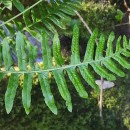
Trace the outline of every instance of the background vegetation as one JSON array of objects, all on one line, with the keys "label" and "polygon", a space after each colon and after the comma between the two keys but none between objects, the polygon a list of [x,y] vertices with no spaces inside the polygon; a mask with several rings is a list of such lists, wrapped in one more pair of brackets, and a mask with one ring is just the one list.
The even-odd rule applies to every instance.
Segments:
[{"label": "background vegetation", "polygon": [[[19,87],[17,93],[13,110],[8,116],[6,112],[4,105],[4,96],[6,88],[6,83],[7,79],[3,80],[0,85],[0,91],[1,95],[0,100],[0,118],[1,116],[0,125],[0,130],[13,130],[17,129],[22,130],[42,130],[40,129],[49,130],[79,130],[77,129],[86,130],[126,130],[130,129],[130,80],[129,82],[130,76],[128,71],[125,78],[119,78],[115,83],[115,87],[104,91],[103,108],[104,126],[100,121],[98,106],[98,95],[90,89],[89,92],[89,97],[87,100],[81,99],[73,89],[72,84],[68,81],[73,103],[73,112],[71,113],[67,111],[61,98],[55,84],[52,80],[51,86],[52,84],[52,90],[58,102],[56,102],[58,106],[59,112],[57,116],[53,115],[44,103],[44,100],[40,89],[39,84],[33,86],[32,97],[32,103],[30,115],[26,115],[22,106],[21,97],[21,87]],[[88,24],[92,30],[96,27],[100,29],[100,31],[105,33],[107,38],[110,31],[115,30],[114,25],[118,23],[115,17],[118,13],[116,8],[120,8],[123,12],[126,10],[121,8],[121,1],[116,1],[117,6],[114,5],[115,1],[114,0],[110,3],[102,4],[101,1],[86,1],[81,4],[79,11],[82,16]],[[56,28],[61,38],[62,52],[64,53],[68,53],[67,58],[70,56],[69,52],[72,30],[74,23],[78,23],[80,25],[81,35],[80,41],[81,43],[81,51],[84,51],[84,47],[86,44],[86,40],[88,39],[89,35],[87,31],[77,16],[70,16],[71,18],[69,22],[63,21],[66,28],[64,31],[57,27]],[[6,9],[2,13],[6,15],[5,20],[8,18],[6,12],[10,18],[11,17],[19,12],[18,11],[15,6],[12,12]],[[24,6],[29,6],[31,5],[36,1],[22,1]],[[84,84],[87,88],[88,85],[85,82]],[[65,52],[64,51],[65,48]]]}]

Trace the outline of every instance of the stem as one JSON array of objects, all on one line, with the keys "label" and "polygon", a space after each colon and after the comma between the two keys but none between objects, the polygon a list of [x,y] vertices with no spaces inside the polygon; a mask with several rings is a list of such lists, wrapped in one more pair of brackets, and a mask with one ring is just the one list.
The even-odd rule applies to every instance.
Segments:
[{"label": "stem", "polygon": [[43,1],[41,0],[40,0],[28,8],[24,10],[24,11],[13,17],[5,22],[4,21],[1,25],[0,23],[0,27],[1,27],[11,21],[15,19],[23,14],[37,5],[41,2]]},{"label": "stem", "polygon": [[103,84],[104,80],[101,76],[101,82],[100,91],[99,104],[100,115],[101,119],[103,117],[102,110],[103,98]]},{"label": "stem", "polygon": [[78,66],[78,67],[90,64],[98,62],[96,63],[98,63],[105,60],[110,59],[110,58],[115,56],[115,55],[114,53],[111,57],[109,56],[110,57],[105,57],[99,60],[95,60],[87,62],[84,62],[76,64],[70,65],[72,64],[68,65],[67,65],[55,68],[51,68],[46,70],[41,69],[43,70],[40,69],[38,70],[26,71],[28,70],[24,71],[25,70],[21,71],[23,70],[18,71],[12,70],[2,70],[5,68],[0,68],[0,73],[36,73],[49,72],[57,70],[63,70],[74,67]]},{"label": "stem", "polygon": [[90,34],[92,34],[92,32],[88,25],[84,20],[80,14],[76,11],[75,12],[76,14],[84,25],[87,29]]},{"label": "stem", "polygon": [[128,22],[126,23],[116,24],[115,27],[124,26],[125,25],[129,25],[130,23]]},{"label": "stem", "polygon": [[87,62],[82,62],[77,64],[71,65],[73,64],[68,65],[64,65],[60,67],[48,69],[46,70],[41,69],[43,70],[37,70],[29,71],[25,70],[27,71],[21,71],[23,70],[18,71],[12,70],[14,71],[10,70],[5,70],[5,69],[0,67],[0,73],[17,73],[21,74],[26,73],[40,73],[53,71],[58,70],[64,70],[68,68],[75,67],[77,66],[78,67],[90,64],[95,63],[99,63],[100,61],[100,63],[111,58],[115,57],[117,55],[122,54],[125,50],[130,48],[130,45],[127,45],[129,46],[124,49],[123,47],[120,51],[114,53],[114,54],[111,55],[106,57],[101,58],[101,59],[89,61]]},{"label": "stem", "polygon": [[104,80],[101,76],[101,83],[100,90],[99,103],[99,107],[100,119],[101,125],[104,129],[104,123],[103,114],[102,109],[103,111],[103,84]]}]

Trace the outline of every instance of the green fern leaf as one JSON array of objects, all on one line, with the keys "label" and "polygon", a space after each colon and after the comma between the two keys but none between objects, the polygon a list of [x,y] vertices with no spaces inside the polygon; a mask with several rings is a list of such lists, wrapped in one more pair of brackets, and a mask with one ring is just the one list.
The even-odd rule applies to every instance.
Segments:
[{"label": "green fern leaf", "polygon": [[69,7],[72,7],[74,11],[75,10],[76,10],[80,8],[81,1],[79,0],[75,0],[75,2],[69,1],[68,0],[67,5],[69,5]]},{"label": "green fern leaf", "polygon": [[5,38],[2,42],[2,50],[3,58],[6,71],[7,70],[11,67],[12,63],[12,59],[10,53],[10,49],[7,39]]},{"label": "green fern leaf", "polygon": [[6,112],[9,114],[12,109],[14,100],[16,94],[17,86],[18,88],[19,78],[19,74],[11,74],[11,76],[10,76],[7,88],[5,95],[5,104]]},{"label": "green fern leaf", "polygon": [[63,13],[61,12],[58,12],[54,13],[54,14],[63,20],[65,20],[69,22],[70,20],[71,22],[71,18]]},{"label": "green fern leaf", "polygon": [[54,33],[57,33],[57,31],[53,24],[51,24],[47,19],[44,24],[46,28],[50,31]]},{"label": "green fern leaf", "polygon": [[40,42],[41,42],[42,38],[41,34],[40,34],[36,31],[32,30],[27,27],[23,29],[28,32],[33,36],[31,37],[33,37]]},{"label": "green fern leaf", "polygon": [[27,27],[32,26],[33,23],[31,22],[30,17],[30,10],[28,11],[27,12],[23,14],[23,18],[25,23]]},{"label": "green fern leaf", "polygon": [[127,48],[128,44],[128,42],[126,36],[123,36],[123,48]]},{"label": "green fern leaf", "polygon": [[123,45],[124,51],[121,53],[126,57],[130,57],[130,52],[127,50],[130,50],[130,49],[126,47],[128,47],[128,42],[126,36],[123,36]]},{"label": "green fern leaf", "polygon": [[16,49],[18,60],[18,66],[20,70],[26,70],[27,68],[27,56],[25,50],[25,42],[23,36],[24,35],[20,32],[19,31],[16,35]]},{"label": "green fern leaf", "polygon": [[57,32],[54,36],[53,41],[53,55],[55,59],[56,64],[60,66],[64,64],[64,61],[61,54],[60,45],[60,43]]},{"label": "green fern leaf", "polygon": [[[58,27],[62,29],[66,29],[66,25],[65,27],[66,22],[70,21],[70,15],[75,15],[74,10],[77,10],[78,8],[77,3],[80,4],[76,1],[70,2],[67,1],[63,2],[58,1],[56,2],[51,2],[51,4],[47,4],[46,2],[40,2],[36,7],[31,9],[31,12],[30,10],[25,12],[23,15],[24,21],[27,27],[31,27],[35,28],[36,26],[36,24],[40,24],[40,29],[39,27],[38,31],[41,31],[41,25],[43,24],[44,26],[42,28],[46,29],[52,32],[52,33],[57,32],[55,28],[56,27]],[[40,13],[37,13],[38,12]]]},{"label": "green fern leaf", "polygon": [[45,99],[44,98],[45,102],[50,109],[54,114],[57,114],[57,108],[55,104],[54,98],[50,88],[50,85],[48,79],[48,73],[41,73],[41,75],[40,73],[38,77],[40,82],[40,83],[43,95]]},{"label": "green fern leaf", "polygon": [[80,63],[80,59],[79,48],[79,29],[77,25],[75,25],[73,31],[72,45],[71,47],[72,49],[71,48],[72,52],[71,59],[71,64],[73,64]]},{"label": "green fern leaf", "polygon": [[28,46],[29,54],[28,53],[29,57],[29,64],[32,70],[36,69],[35,68],[35,67],[34,63],[37,56],[38,48],[37,46],[32,46],[29,42]]},{"label": "green fern leaf", "polygon": [[95,60],[97,60],[103,57],[104,46],[105,42],[105,38],[103,34],[101,34],[99,41],[99,42],[96,49]]},{"label": "green fern leaf", "polygon": [[91,65],[96,73],[101,76],[101,77],[106,78],[106,79],[111,81],[116,79],[116,78],[113,74],[109,73],[107,69],[103,66],[100,65],[100,63],[95,63],[91,64]]},{"label": "green fern leaf", "polygon": [[84,62],[93,60],[94,54],[95,41],[98,35],[98,31],[99,30],[95,29],[89,40],[87,44],[86,53],[85,52]]},{"label": "green fern leaf", "polygon": [[47,18],[51,21],[57,26],[62,29],[66,29],[65,25],[57,18],[53,16],[51,16]]},{"label": "green fern leaf", "polygon": [[125,50],[125,51],[122,52],[122,54],[126,57],[130,57],[130,52],[129,52]]},{"label": "green fern leaf", "polygon": [[19,21],[15,19],[16,20],[13,20],[14,25],[16,25],[16,26],[19,31],[24,29],[24,27],[21,21]]},{"label": "green fern leaf", "polygon": [[[63,6],[63,8],[58,9],[66,14],[71,15],[71,16],[75,15],[75,14],[71,7],[67,6]],[[61,7],[62,7],[62,6],[61,5]]]},{"label": "green fern leaf", "polygon": [[29,114],[30,110],[31,100],[31,95],[32,85],[33,77],[33,73],[29,74],[24,74],[24,79],[22,93],[22,99],[23,105],[25,109],[26,114]]},{"label": "green fern leaf", "polygon": [[103,62],[104,66],[110,70],[112,72],[116,74],[121,77],[124,77],[125,75],[125,73],[119,69],[115,63],[110,59],[108,59]]},{"label": "green fern leaf", "polygon": [[6,8],[9,8],[7,9],[12,10],[12,1],[8,0],[2,0],[2,2]]},{"label": "green fern leaf", "polygon": [[[122,51],[122,54],[127,57],[130,57],[130,52],[127,51],[126,48],[129,49],[128,47],[128,43],[126,37],[124,35],[123,40],[123,47],[125,48],[124,51]],[[121,44],[120,41],[121,43],[121,37],[122,36],[118,37],[116,45],[116,52],[120,52],[118,51],[122,50]]]},{"label": "green fern leaf", "polygon": [[117,40],[116,47],[116,52],[119,52],[122,48],[120,43],[121,41],[121,36],[119,36]]},{"label": "green fern leaf", "polygon": [[85,66],[81,66],[79,67],[81,74],[87,83],[98,92],[99,92],[99,88],[97,84],[96,85],[95,80],[93,75],[89,69],[87,65],[83,65]]},{"label": "green fern leaf", "polygon": [[67,86],[63,73],[63,70],[55,70],[57,71],[53,71],[54,77],[58,87],[58,89],[62,97],[66,102],[66,106],[67,106],[69,111],[72,112],[72,108],[71,97],[68,89]]},{"label": "green fern leaf", "polygon": [[52,62],[51,51],[49,46],[47,34],[46,34],[45,30],[42,30],[42,44],[41,42],[42,46],[42,53],[44,68],[47,69],[52,68]]},{"label": "green fern leaf", "polygon": [[76,68],[70,68],[66,69],[68,75],[70,80],[71,80],[77,92],[79,93],[80,97],[84,98],[88,98],[88,95],[86,91],[81,82],[80,78],[75,69]]},{"label": "green fern leaf", "polygon": [[109,56],[113,54],[113,45],[112,44],[115,38],[114,32],[110,32],[112,33],[110,34],[108,39],[107,44],[106,56]]},{"label": "green fern leaf", "polygon": [[13,0],[13,3],[16,8],[21,12],[24,11],[24,7],[22,3],[18,0]]},{"label": "green fern leaf", "polygon": [[120,55],[114,55],[116,56],[112,58],[115,59],[121,66],[122,64],[122,67],[129,69],[130,69],[130,64],[124,59],[126,58],[124,58]]}]

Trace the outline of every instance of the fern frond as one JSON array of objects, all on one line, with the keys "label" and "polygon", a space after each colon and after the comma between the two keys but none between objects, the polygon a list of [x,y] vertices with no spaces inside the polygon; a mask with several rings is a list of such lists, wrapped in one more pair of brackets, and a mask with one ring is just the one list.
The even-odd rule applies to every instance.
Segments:
[{"label": "fern frond", "polygon": [[73,67],[66,69],[67,73],[69,77],[69,78],[73,84],[77,92],[79,93],[80,97],[84,98],[88,98],[88,96],[87,92],[86,92],[84,87],[77,72],[75,68],[76,67]]},{"label": "fern frond", "polygon": [[22,91],[22,99],[23,105],[25,109],[26,114],[29,114],[30,110],[31,102],[31,95],[32,85],[33,77],[33,73],[29,74],[24,74],[24,79]]},{"label": "fern frond", "polygon": [[79,29],[77,25],[75,25],[73,31],[72,45],[72,51],[71,60],[71,64],[80,63],[80,59],[79,48]]},{"label": "fern frond", "polygon": [[13,0],[13,3],[16,8],[21,12],[24,11],[24,7],[22,3],[18,0]]},{"label": "fern frond", "polygon": [[[66,29],[65,24],[64,25],[63,20],[67,20],[67,21],[71,19],[70,16],[75,15],[74,10],[78,10],[77,1],[72,1],[74,2],[66,0],[62,2],[61,1],[53,2],[50,4],[43,2],[38,4],[38,6],[25,13],[23,17],[26,24],[27,29],[28,28],[33,27],[33,25],[37,25],[36,24],[40,26],[39,30],[44,27],[44,29],[45,29],[49,30],[53,32],[54,30],[56,33],[56,29],[57,27],[61,29]],[[35,13],[38,12],[40,13]]]},{"label": "fern frond", "polygon": [[11,59],[10,49],[7,39],[5,38],[2,42],[2,50],[3,58],[6,71],[7,70],[11,67],[12,63],[12,57]]},{"label": "fern frond", "polygon": [[18,89],[19,78],[19,74],[11,74],[11,76],[10,76],[7,88],[5,95],[5,106],[7,113],[11,113],[10,112],[12,109],[14,100],[16,93],[17,87]]},{"label": "fern frond", "polygon": [[52,68],[52,62],[51,51],[49,46],[47,34],[46,33],[44,29],[42,32],[42,41],[41,46],[42,44],[41,48],[42,46],[42,55],[43,59],[44,69],[48,69]]},{"label": "fern frond", "polygon": [[[35,3],[29,7],[25,9],[24,10],[24,5],[18,0],[12,0],[14,1],[6,0],[2,0],[2,3],[4,3],[5,7],[11,9],[13,4],[16,8],[21,12],[15,16],[14,17],[12,15],[6,16],[3,18],[3,23],[1,20],[0,23],[0,27],[5,27],[2,29],[0,28],[0,41],[4,39],[4,38],[8,36],[12,38],[17,30],[22,32],[25,30],[28,32],[39,41],[39,37],[38,39],[33,32],[37,31],[37,34],[44,28],[49,35],[49,32],[56,33],[59,28],[62,29],[66,29],[66,23],[71,20],[71,16],[74,15],[75,15],[74,10],[76,10],[80,7],[78,6],[80,2],[79,0],[72,1],[68,0],[61,1],[57,0],[53,0],[48,3],[46,0],[40,0]],[[22,23],[18,22],[16,18],[20,16],[23,16],[23,21]],[[9,17],[12,17],[12,18],[9,19]],[[6,27],[6,31],[5,29]],[[36,8],[33,8],[34,7]]]},{"label": "fern frond", "polygon": [[71,97],[69,91],[67,87],[66,81],[63,73],[63,70],[55,70],[57,71],[53,71],[54,78],[56,82],[60,93],[62,97],[66,102],[66,105],[69,111],[72,112],[72,106]]},{"label": "fern frond", "polygon": [[44,72],[46,73],[40,73],[38,77],[40,82],[41,87],[43,95],[45,99],[44,98],[45,102],[50,109],[54,114],[57,114],[57,107],[56,107],[53,95],[51,91],[49,82],[48,77],[48,72]]},{"label": "fern frond", "polygon": [[94,53],[95,41],[98,35],[98,31],[96,28],[93,33],[88,42],[85,55],[84,60],[84,62],[88,61],[91,60],[89,61],[93,60],[94,56]]},{"label": "fern frond", "polygon": [[[51,90],[49,79],[49,74],[53,75],[55,80],[58,87],[59,92],[61,96],[65,101],[67,107],[69,111],[72,111],[72,105],[71,96],[67,86],[66,79],[64,75],[64,71],[66,71],[69,79],[73,84],[80,97],[84,98],[88,98],[88,94],[86,89],[83,85],[81,81],[80,74],[88,84],[98,92],[99,92],[99,88],[95,82],[95,78],[93,74],[95,72],[100,76],[109,80],[116,80],[116,75],[124,78],[125,74],[119,66],[122,66],[122,68],[130,69],[130,65],[127,59],[130,55],[129,56],[130,45],[130,41],[129,43],[124,35],[123,40],[123,45],[121,45],[121,36],[116,40],[113,31],[109,37],[106,41],[102,33],[99,37],[99,42],[97,46],[95,41],[98,36],[98,30],[95,30],[91,36],[87,44],[86,52],[84,57],[84,61],[81,62],[79,50],[79,30],[77,25],[75,25],[73,30],[72,47],[71,46],[72,52],[70,64],[66,65],[62,57],[60,49],[60,41],[57,32],[54,36],[53,41],[53,58],[49,44],[48,37],[45,28],[40,35],[41,39],[42,54],[43,62],[43,68],[39,68],[34,62],[37,55],[37,47],[34,46],[25,38],[23,33],[19,31],[17,32],[14,46],[15,46],[16,53],[18,60],[18,66],[19,70],[16,71],[14,68],[12,58],[10,52],[10,45],[11,47],[10,40],[5,38],[2,42],[0,46],[1,46],[0,52],[1,58],[1,67],[4,66],[4,69],[1,68],[0,73],[0,80],[10,73],[11,75],[9,78],[9,80],[5,96],[5,107],[8,114],[12,109],[15,96],[19,81],[19,76],[24,74],[24,78],[22,92],[22,97],[23,105],[27,114],[29,114],[30,110],[31,100],[31,95],[33,75],[37,73],[41,88],[44,98],[45,102],[51,111],[55,114],[57,114],[57,108],[55,103],[55,99]],[[116,47],[114,51],[113,47],[114,41]],[[28,70],[28,64],[32,68]],[[26,57],[29,55],[29,58]],[[55,62],[55,64],[52,63]],[[106,46],[107,43],[107,48]],[[101,65],[102,62],[102,67]]]},{"label": "fern frond", "polygon": [[64,64],[64,60],[63,60],[60,48],[60,41],[58,37],[58,36],[57,32],[54,36],[53,41],[53,54],[56,64],[57,65],[62,66]]},{"label": "fern frond", "polygon": [[34,63],[37,56],[38,48],[37,46],[34,46],[29,43],[28,44],[29,55],[28,53],[29,60],[29,64],[32,70],[36,69],[35,68],[35,67]]},{"label": "fern frond", "polygon": [[27,68],[27,56],[25,50],[25,40],[24,42],[23,34],[20,32],[18,32],[16,36],[16,50],[18,58],[18,66],[20,70],[26,70]]}]

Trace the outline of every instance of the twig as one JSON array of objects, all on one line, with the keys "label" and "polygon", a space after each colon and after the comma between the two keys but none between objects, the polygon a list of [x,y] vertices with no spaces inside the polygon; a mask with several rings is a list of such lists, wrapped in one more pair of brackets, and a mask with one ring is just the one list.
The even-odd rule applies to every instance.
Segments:
[{"label": "twig", "polygon": [[[86,22],[84,20],[80,14],[76,11],[75,12],[76,14],[82,22],[90,34],[91,36],[92,34],[92,32],[90,28]],[[98,45],[97,39],[95,42],[96,42],[96,45]]]},{"label": "twig", "polygon": [[[100,115],[101,119],[103,117],[102,112],[102,108],[103,104],[102,106],[103,100],[103,84],[104,80],[101,76],[101,81],[100,92],[99,105]],[[102,64],[101,63],[101,65],[102,65]]]},{"label": "twig", "polygon": [[84,20],[80,14],[76,11],[75,12],[76,14],[82,22],[89,32],[91,35],[92,33],[92,32],[88,25]]},{"label": "twig", "polygon": [[24,10],[24,11],[13,17],[5,22],[4,21],[1,25],[0,23],[0,27],[1,27],[11,21],[15,19],[23,14],[37,5],[41,2],[43,1],[41,0],[40,0],[28,8]]},{"label": "twig", "polygon": [[116,24],[115,27],[117,27],[126,25],[130,25],[130,23],[128,22],[126,23]]}]

